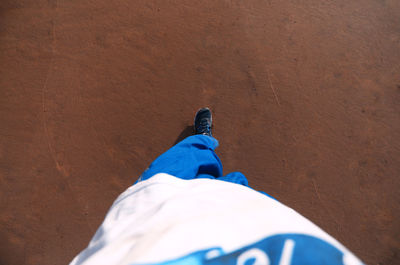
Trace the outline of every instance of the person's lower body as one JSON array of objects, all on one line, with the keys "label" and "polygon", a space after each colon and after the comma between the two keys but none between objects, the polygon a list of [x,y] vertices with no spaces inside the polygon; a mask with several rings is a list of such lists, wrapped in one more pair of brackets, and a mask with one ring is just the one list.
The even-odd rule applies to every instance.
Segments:
[{"label": "person's lower body", "polygon": [[[249,187],[246,177],[241,172],[233,172],[223,176],[222,163],[214,151],[218,146],[218,141],[212,135],[212,115],[210,109],[206,108],[202,108],[195,114],[194,127],[195,135],[190,136],[178,143],[156,159],[149,167],[139,178],[135,183],[146,180],[159,173],[166,173],[179,178],[187,180],[201,178],[216,179],[242,185]],[[270,197],[267,193],[260,192]]]},{"label": "person's lower body", "polygon": [[182,179],[188,180],[192,179],[201,178],[217,179],[243,185],[248,187],[248,182],[245,176],[239,172],[233,172],[224,176],[223,177],[222,163],[214,151],[218,146],[218,141],[211,136],[199,134],[190,136],[178,143],[156,159],[140,177],[137,182],[146,180],[159,173],[166,173]]}]

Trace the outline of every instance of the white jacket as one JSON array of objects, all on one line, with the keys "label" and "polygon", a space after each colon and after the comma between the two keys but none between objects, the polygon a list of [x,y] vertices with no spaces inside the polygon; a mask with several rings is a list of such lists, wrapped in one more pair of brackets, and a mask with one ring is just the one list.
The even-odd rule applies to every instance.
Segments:
[{"label": "white jacket", "polygon": [[277,264],[281,265],[296,264],[362,264],[356,257],[337,241],[314,224],[290,208],[273,199],[242,185],[210,179],[183,180],[167,174],[162,173],[128,188],[113,204],[106,216],[104,221],[90,242],[89,246],[72,261],[71,265],[158,264],[244,264],[251,259],[256,264]]}]

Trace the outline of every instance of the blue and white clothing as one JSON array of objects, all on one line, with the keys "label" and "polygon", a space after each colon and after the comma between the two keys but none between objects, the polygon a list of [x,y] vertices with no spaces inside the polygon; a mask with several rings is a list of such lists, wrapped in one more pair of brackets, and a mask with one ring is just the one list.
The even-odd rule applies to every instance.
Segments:
[{"label": "blue and white clothing", "polygon": [[118,197],[107,214],[104,221],[92,239],[88,247],[84,250],[72,261],[71,265],[152,264],[274,264],[278,265],[301,264],[362,264],[353,254],[337,241],[314,224],[293,210],[274,199],[248,187],[246,178],[240,173],[232,173],[222,177],[222,164],[213,151],[219,144],[214,138],[202,135],[197,135],[186,138],[158,158],[142,175],[137,182]]}]

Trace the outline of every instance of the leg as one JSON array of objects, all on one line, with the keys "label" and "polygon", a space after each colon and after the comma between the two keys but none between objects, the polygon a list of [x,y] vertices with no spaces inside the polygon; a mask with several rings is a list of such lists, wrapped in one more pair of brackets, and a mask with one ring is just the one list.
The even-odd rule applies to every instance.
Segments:
[{"label": "leg", "polygon": [[[199,178],[207,178],[230,182],[249,187],[246,177],[241,172],[233,172],[222,177],[222,163],[214,151],[218,146],[218,141],[212,137],[211,131],[212,123],[212,116],[211,111],[207,108],[201,108],[196,114],[194,123],[195,135],[188,137],[174,146],[156,159],[143,173],[135,183],[146,180],[159,173],[166,173],[182,179],[189,180]],[[268,195],[262,192],[263,194]]]},{"label": "leg", "polygon": [[222,176],[222,163],[214,151],[218,145],[218,141],[213,137],[205,135],[195,135],[188,137],[174,146],[166,152],[157,158],[141,176],[137,182],[148,179],[158,173],[166,173],[183,179],[206,178],[217,178]]}]

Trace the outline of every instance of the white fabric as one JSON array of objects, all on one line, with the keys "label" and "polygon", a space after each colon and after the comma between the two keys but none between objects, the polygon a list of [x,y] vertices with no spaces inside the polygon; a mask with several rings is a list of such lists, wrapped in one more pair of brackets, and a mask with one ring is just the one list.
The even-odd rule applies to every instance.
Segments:
[{"label": "white fabric", "polygon": [[71,265],[85,264],[85,265],[149,263],[161,262],[177,258],[199,250],[215,247],[221,247],[226,252],[230,252],[269,236],[282,233],[300,233],[314,236],[326,241],[345,253],[346,259],[351,261],[344,264],[358,264],[358,260],[337,241],[301,215],[277,201],[247,187],[227,182],[209,179],[183,180],[167,174],[162,173],[154,176],[129,188],[117,198],[100,227],[87,248],[83,251],[72,261]]}]

